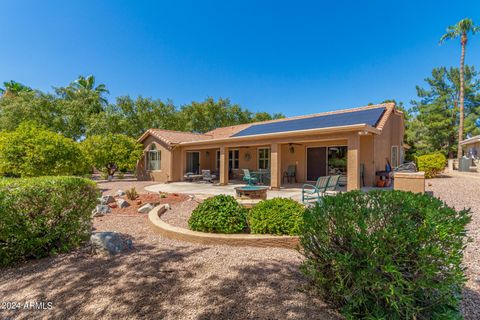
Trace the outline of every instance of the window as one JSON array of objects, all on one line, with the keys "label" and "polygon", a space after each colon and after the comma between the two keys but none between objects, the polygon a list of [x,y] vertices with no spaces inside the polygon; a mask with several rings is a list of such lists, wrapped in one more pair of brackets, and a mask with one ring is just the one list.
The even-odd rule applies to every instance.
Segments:
[{"label": "window", "polygon": [[258,169],[269,169],[270,167],[270,149],[268,148],[259,148],[258,151]]},{"label": "window", "polygon": [[391,163],[392,169],[397,168],[399,164],[398,151],[398,146],[392,146],[391,149]]},{"label": "window", "polygon": [[239,150],[237,149],[235,150],[229,150],[229,169],[239,169]]},{"label": "window", "polygon": [[220,150],[217,150],[216,153],[216,168],[218,172],[220,169]]},{"label": "window", "polygon": [[339,175],[346,176],[347,172],[347,160],[348,148],[344,146],[334,146],[332,147],[328,147],[328,157],[327,161],[328,163],[328,168],[327,175]]},{"label": "window", "polygon": [[160,170],[161,156],[161,152],[157,150],[157,148],[155,144],[150,145],[150,150],[148,150],[146,155],[147,165],[147,170]]}]

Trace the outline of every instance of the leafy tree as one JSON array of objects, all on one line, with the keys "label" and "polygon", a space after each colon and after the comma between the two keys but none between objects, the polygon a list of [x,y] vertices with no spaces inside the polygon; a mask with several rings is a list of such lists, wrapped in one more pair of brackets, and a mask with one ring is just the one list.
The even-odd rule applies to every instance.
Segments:
[{"label": "leafy tree", "polygon": [[63,111],[59,107],[54,96],[37,91],[29,90],[31,91],[22,91],[15,95],[6,95],[0,98],[0,130],[14,131],[22,122],[32,122],[40,126],[46,127],[55,132],[64,133],[65,120],[62,116]]},{"label": "leafy tree", "polygon": [[53,175],[63,175],[84,174],[86,168],[83,164],[84,160],[80,149],[77,143],[59,134],[31,123],[23,123],[16,130],[8,132],[3,131],[0,135],[0,175],[27,177]]},{"label": "leafy tree", "polygon": [[103,135],[95,135],[89,137],[80,144],[88,163],[98,169],[108,173],[109,176],[113,176],[117,170],[134,170],[139,159],[142,153],[143,146],[134,139],[122,134],[107,134]]},{"label": "leafy tree", "polygon": [[[412,101],[412,118],[409,122],[407,129],[407,143],[415,143],[415,147],[418,155],[439,151],[450,158],[453,158],[457,150],[458,140],[459,136],[456,133],[459,126],[460,119],[458,115],[458,102],[461,88],[460,79],[461,79],[459,69],[441,67],[439,68],[434,68],[430,78],[425,79],[428,85],[427,89],[417,86],[417,94],[420,99],[417,101]],[[470,135],[479,134],[480,131],[476,123],[479,117],[480,111],[480,95],[477,93],[480,88],[480,81],[477,73],[473,67],[466,66],[464,72],[465,81],[464,84],[464,94],[466,133]]]},{"label": "leafy tree", "polygon": [[182,106],[179,115],[178,123],[181,125],[181,129],[187,131],[200,132],[202,133],[210,131],[216,128],[221,127],[266,120],[276,119],[285,117],[280,113],[272,115],[264,112],[254,114],[248,110],[241,107],[237,104],[232,104],[229,99],[224,99],[220,98],[216,102],[213,98],[209,98],[202,102],[192,102],[191,104]]},{"label": "leafy tree", "polygon": [[[474,34],[480,31],[480,27],[474,25],[473,20],[466,18],[453,25],[448,27],[446,33],[441,37],[440,42],[441,44],[447,40],[453,39],[460,38],[461,47],[460,70],[460,90],[459,95],[460,113],[459,117],[458,138],[459,141],[463,140],[464,134],[464,69],[465,53],[466,47],[468,40],[468,34]],[[462,147],[458,144],[457,154],[457,158],[461,159],[462,155]]]}]

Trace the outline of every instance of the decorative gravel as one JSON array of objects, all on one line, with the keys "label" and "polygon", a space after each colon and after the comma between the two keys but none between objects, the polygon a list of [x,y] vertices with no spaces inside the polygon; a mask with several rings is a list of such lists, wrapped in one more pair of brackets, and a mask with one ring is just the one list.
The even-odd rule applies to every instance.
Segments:
[{"label": "decorative gravel", "polygon": [[191,199],[171,205],[171,210],[167,210],[163,215],[162,213],[161,219],[170,224],[177,227],[188,228],[188,221],[190,217],[193,210],[194,210],[202,200],[189,198]]},{"label": "decorative gravel", "polygon": [[[336,314],[327,308],[323,302],[302,291],[306,282],[299,270],[301,255],[293,250],[274,248],[261,248],[214,246],[206,246],[165,239],[153,233],[147,223],[147,217],[140,215],[124,216],[110,215],[94,219],[94,226],[97,231],[115,231],[132,240],[134,245],[132,249],[115,256],[96,255],[84,248],[71,253],[29,262],[0,272],[0,302],[53,302],[52,310],[26,310],[10,311],[0,310],[0,319],[71,319],[304,319],[341,319]],[[465,259],[469,280],[465,287],[463,307],[466,319],[480,319],[480,255],[479,251],[480,201],[478,193],[480,189],[480,178],[455,177],[430,180],[427,188],[456,208],[472,207],[474,214],[469,233],[473,240],[467,248]]]},{"label": "decorative gravel", "polygon": [[468,280],[463,291],[464,299],[462,303],[465,319],[480,319],[480,191],[480,175],[476,174],[465,174],[456,173],[447,175],[442,178],[427,180],[427,190],[433,192],[434,196],[439,197],[450,205],[457,209],[472,208],[472,220],[468,227],[468,233],[473,241],[467,246],[464,257],[464,266],[467,267],[466,273]]}]

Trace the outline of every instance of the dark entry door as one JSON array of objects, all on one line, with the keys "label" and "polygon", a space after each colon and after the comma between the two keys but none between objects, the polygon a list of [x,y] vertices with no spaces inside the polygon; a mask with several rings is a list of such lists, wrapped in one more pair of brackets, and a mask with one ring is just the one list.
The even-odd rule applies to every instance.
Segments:
[{"label": "dark entry door", "polygon": [[307,148],[307,181],[315,181],[321,176],[326,176],[327,159],[326,158],[326,147],[316,147],[312,148]]}]

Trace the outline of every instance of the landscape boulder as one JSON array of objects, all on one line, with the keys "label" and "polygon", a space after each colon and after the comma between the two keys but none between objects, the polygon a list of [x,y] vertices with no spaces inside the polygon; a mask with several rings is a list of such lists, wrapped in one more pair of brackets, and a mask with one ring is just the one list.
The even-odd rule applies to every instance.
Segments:
[{"label": "landscape boulder", "polygon": [[125,244],[123,240],[119,234],[114,232],[96,232],[91,235],[90,240],[91,243],[94,248],[102,250],[112,255],[122,252],[126,248]]},{"label": "landscape boulder", "polygon": [[100,204],[103,205],[107,205],[111,203],[113,203],[115,202],[115,198],[113,196],[109,195],[106,195],[99,198],[99,200]]},{"label": "landscape boulder", "polygon": [[98,204],[94,210],[93,209],[92,215],[95,216],[101,216],[107,214],[111,212],[111,208],[107,205],[101,204],[99,206]]},{"label": "landscape boulder", "polygon": [[116,195],[116,196],[121,197],[125,195],[126,194],[125,191],[121,190],[122,189],[117,190]]},{"label": "landscape boulder", "polygon": [[145,204],[138,209],[138,212],[141,213],[149,213],[154,208],[153,204],[148,203],[146,204]]},{"label": "landscape boulder", "polygon": [[126,208],[127,207],[131,205],[128,203],[129,202],[123,199],[118,199],[117,201],[118,207],[122,208]]}]

